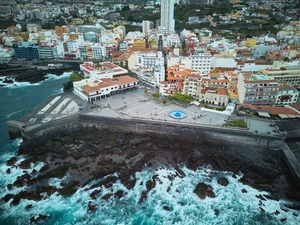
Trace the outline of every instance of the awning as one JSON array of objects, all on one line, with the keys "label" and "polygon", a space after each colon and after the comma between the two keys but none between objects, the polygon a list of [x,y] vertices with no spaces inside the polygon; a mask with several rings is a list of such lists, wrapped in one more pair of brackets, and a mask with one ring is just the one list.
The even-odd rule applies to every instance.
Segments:
[{"label": "awning", "polygon": [[201,105],[200,104],[200,103],[196,101],[192,101],[190,104],[192,105],[193,104],[197,106]]},{"label": "awning", "polygon": [[256,112],[260,115],[258,116],[267,117],[269,118],[270,117],[269,113],[263,112]]}]

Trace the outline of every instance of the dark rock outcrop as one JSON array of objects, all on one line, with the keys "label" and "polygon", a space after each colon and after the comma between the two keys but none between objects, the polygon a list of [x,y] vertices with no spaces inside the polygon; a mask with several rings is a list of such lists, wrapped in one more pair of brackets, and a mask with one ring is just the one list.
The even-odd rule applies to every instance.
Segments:
[{"label": "dark rock outcrop", "polygon": [[214,198],[215,196],[215,192],[214,194],[212,186],[208,185],[204,183],[198,183],[195,189],[194,188],[194,193],[198,195],[201,199],[203,199],[207,197],[209,197]]}]

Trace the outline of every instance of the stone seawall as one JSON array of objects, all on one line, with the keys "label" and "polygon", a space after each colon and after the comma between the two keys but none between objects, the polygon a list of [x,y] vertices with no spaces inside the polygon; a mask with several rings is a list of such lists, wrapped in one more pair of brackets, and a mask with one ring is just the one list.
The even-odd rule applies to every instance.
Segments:
[{"label": "stone seawall", "polygon": [[23,127],[21,130],[21,135],[24,140],[25,141],[29,141],[40,142],[44,140],[50,139],[58,133],[62,132],[71,131],[80,128],[79,117],[79,115],[73,115],[71,116],[58,119],[42,124],[37,124],[30,126]]},{"label": "stone seawall", "polygon": [[274,149],[280,149],[282,144],[281,136],[267,135],[259,134],[248,132],[248,130],[222,127],[208,126],[202,125],[174,123],[159,121],[139,119],[138,118],[129,120],[128,119],[103,117],[88,115],[80,115],[79,117],[80,123],[82,127],[94,127],[98,129],[108,129],[114,131],[131,131],[137,133],[149,133],[162,136],[162,135],[176,137],[175,139],[189,141],[195,143],[209,142],[211,141],[219,143],[234,145],[247,145],[261,147],[268,147]]},{"label": "stone seawall", "polygon": [[161,121],[147,120],[138,118],[132,119],[128,119],[96,116],[85,114],[77,114],[72,116],[50,121],[44,124],[37,124],[30,126],[20,127],[18,123],[8,123],[8,130],[17,133],[15,129],[20,129],[20,133],[23,139],[30,142],[39,143],[53,137],[60,132],[72,131],[78,129],[86,127],[93,127],[98,129],[99,131],[104,130],[123,132],[132,132],[138,134],[147,134],[155,136],[175,138],[178,140],[187,141],[193,143],[204,143],[210,142],[221,143],[225,145],[253,146],[259,148],[266,148],[274,150],[282,150],[290,170],[297,180],[297,183],[300,183],[300,165],[287,146],[280,135],[268,135],[252,133],[245,129],[240,129],[194,124],[187,124],[175,122],[174,123]]},{"label": "stone seawall", "polygon": [[287,133],[287,138],[299,138],[300,130],[300,121],[298,120],[292,120],[288,121],[275,121],[276,126],[277,126],[280,131],[286,131]]}]

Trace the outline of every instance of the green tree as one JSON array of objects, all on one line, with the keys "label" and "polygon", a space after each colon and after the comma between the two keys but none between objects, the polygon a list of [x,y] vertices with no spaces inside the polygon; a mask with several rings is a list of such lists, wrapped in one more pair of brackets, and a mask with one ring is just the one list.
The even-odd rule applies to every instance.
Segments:
[{"label": "green tree", "polygon": [[74,71],[71,75],[70,77],[70,81],[72,82],[79,81],[85,78],[81,75],[80,75],[78,71]]}]

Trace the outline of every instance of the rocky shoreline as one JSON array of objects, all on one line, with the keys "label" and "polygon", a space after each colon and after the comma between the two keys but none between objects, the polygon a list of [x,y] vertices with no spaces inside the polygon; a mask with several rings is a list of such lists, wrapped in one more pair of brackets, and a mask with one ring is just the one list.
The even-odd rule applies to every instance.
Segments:
[{"label": "rocky shoreline", "polygon": [[58,68],[47,68],[44,66],[46,68],[41,69],[39,65],[33,66],[35,65],[17,64],[0,64],[0,76],[4,77],[5,78],[0,78],[0,82],[3,83],[0,87],[5,86],[9,84],[14,84],[14,82],[28,82],[32,84],[37,83],[46,79],[46,75],[49,74],[54,74],[58,76],[59,76],[65,72],[74,70],[79,68],[78,64],[74,63],[72,64],[64,64],[62,67]]},{"label": "rocky shoreline", "polygon": [[[1,200],[7,202],[11,200],[10,205],[18,205],[22,198],[38,201],[44,198],[46,192],[48,197],[56,192],[64,196],[69,196],[75,193],[79,187],[83,187],[91,181],[100,178],[104,178],[86,190],[101,187],[91,193],[87,211],[93,211],[98,207],[92,203],[101,190],[102,185],[109,187],[118,180],[128,189],[132,189],[136,183],[135,173],[149,167],[155,168],[164,167],[175,167],[177,177],[184,177],[185,175],[178,165],[184,164],[188,168],[194,170],[200,167],[204,167],[220,171],[230,171],[234,174],[243,173],[244,177],[238,181],[260,190],[268,191],[270,195],[257,196],[261,202],[261,211],[263,211],[263,201],[267,199],[274,199],[285,198],[300,202],[300,189],[294,184],[287,167],[282,160],[280,151],[272,151],[265,149],[258,149],[247,146],[226,146],[209,143],[199,144],[179,142],[171,137],[162,139],[156,136],[143,135],[139,136],[133,133],[118,133],[107,130],[101,131],[91,128],[87,128],[69,133],[62,134],[41,144],[29,143],[22,143],[17,154],[28,158],[17,164],[18,155],[7,162],[7,166],[20,168],[25,170],[40,162],[45,163],[40,171],[33,171],[18,177],[15,182],[7,186],[8,190],[20,187],[26,187],[26,191],[22,191],[17,194],[8,194]],[[205,183],[199,183],[195,189],[195,193],[201,198],[214,197],[213,189]],[[140,204],[146,199],[150,190],[154,188],[157,182],[162,182],[154,176],[145,183],[146,189],[140,196]],[[69,179],[61,183],[61,188],[49,186],[47,181],[51,178],[62,178],[68,173]],[[120,198],[127,194],[120,190],[101,197],[106,200],[113,196]],[[228,180],[222,176],[217,182],[223,186],[228,186]],[[34,222],[46,219],[45,215],[38,215],[30,220]],[[300,210],[300,203],[286,207]],[[5,172],[10,174],[10,168]],[[246,190],[236,190],[244,193]],[[33,206],[27,205],[28,210]],[[175,178],[170,176],[170,181]],[[163,210],[168,210],[167,205]],[[215,211],[216,216],[219,211]]]}]

